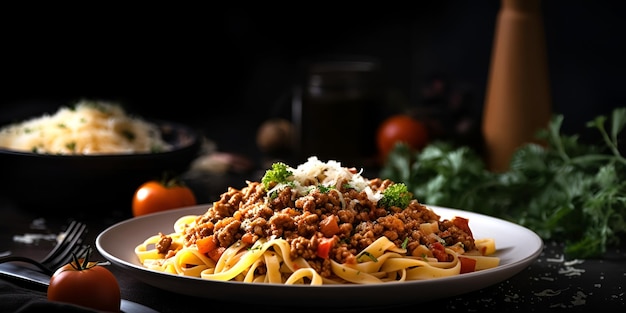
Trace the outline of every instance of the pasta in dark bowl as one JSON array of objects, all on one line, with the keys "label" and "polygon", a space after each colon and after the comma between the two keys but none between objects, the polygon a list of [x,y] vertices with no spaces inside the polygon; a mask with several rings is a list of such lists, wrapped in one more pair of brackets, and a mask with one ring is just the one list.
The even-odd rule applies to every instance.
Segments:
[{"label": "pasta in dark bowl", "polygon": [[[150,179],[159,179],[165,172],[174,175],[183,173],[197,156],[201,147],[200,135],[189,127],[178,123],[158,120],[144,120],[155,128],[150,131],[157,133],[163,146],[159,149],[140,151],[77,153],[63,153],[56,151],[41,152],[34,149],[27,151],[0,145],[0,164],[2,164],[0,188],[0,197],[29,210],[45,212],[58,212],[87,211],[94,208],[118,208],[129,213],[133,194],[140,184]],[[73,141],[71,145],[63,144],[74,149],[80,145]],[[43,149],[44,145],[39,143],[35,145]],[[87,134],[86,130],[74,133]]]}]

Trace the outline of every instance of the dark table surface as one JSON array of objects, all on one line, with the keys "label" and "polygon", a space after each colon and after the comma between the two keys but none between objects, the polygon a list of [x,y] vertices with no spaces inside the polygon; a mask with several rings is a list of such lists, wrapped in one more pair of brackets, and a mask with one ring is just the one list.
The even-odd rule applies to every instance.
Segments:
[{"label": "dark table surface", "polygon": [[[415,295],[415,303],[407,305],[391,305],[385,308],[375,307],[345,308],[335,309],[331,306],[321,311],[328,312],[372,312],[386,309],[418,311],[424,309],[434,309],[440,312],[510,312],[578,311],[587,312],[600,308],[625,308],[624,283],[626,279],[626,250],[624,246],[611,248],[603,258],[579,260],[563,258],[563,243],[545,241],[543,251],[531,265],[514,276],[499,283],[473,292],[425,302],[418,300],[420,295]],[[0,252],[39,258],[43,257],[54,245],[53,236],[31,241],[26,240],[30,234],[57,234],[63,231],[72,217],[87,223],[89,231],[85,240],[95,247],[95,237],[108,227],[129,218],[130,206],[117,209],[87,209],[83,212],[71,214],[52,212],[26,210],[5,199],[0,198],[1,225],[0,232]],[[122,298],[141,305],[138,309],[148,308],[158,312],[206,312],[208,308],[231,308],[237,310],[275,309],[284,310],[293,308],[281,307],[269,303],[247,304],[244,300],[240,303],[229,303],[215,299],[194,297],[163,290],[145,283],[112,265],[108,268],[117,276],[121,288]],[[49,304],[45,302],[46,290],[31,284],[22,284],[0,275],[0,312],[37,311]],[[210,179],[213,189],[220,179],[226,185],[238,177],[231,177]],[[304,302],[298,312],[320,312],[319,308],[311,309]],[[96,250],[91,260],[105,260]]]}]

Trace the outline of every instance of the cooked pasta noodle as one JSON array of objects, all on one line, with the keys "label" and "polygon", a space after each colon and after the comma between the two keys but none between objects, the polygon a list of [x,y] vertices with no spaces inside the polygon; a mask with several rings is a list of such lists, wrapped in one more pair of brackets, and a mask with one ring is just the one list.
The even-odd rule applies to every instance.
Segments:
[{"label": "cooked pasta noodle", "polygon": [[90,101],[84,100],[77,103],[72,107],[61,107],[52,115],[47,114],[17,123],[7,125],[0,129],[0,147],[14,150],[44,154],[81,154],[85,155],[92,154],[148,153],[166,151],[172,148],[161,137],[161,132],[157,126],[139,118],[130,116],[118,104],[100,101]]},{"label": "cooked pasta noodle", "polygon": [[154,270],[218,281],[237,281],[250,283],[297,284],[323,285],[328,284],[374,284],[390,282],[432,279],[492,268],[500,264],[493,238],[474,239],[467,219],[458,216],[450,220],[442,219],[432,209],[411,198],[404,208],[394,205],[379,207],[390,194],[385,192],[394,182],[378,179],[367,180],[353,169],[344,168],[336,161],[322,162],[313,157],[299,167],[273,167],[277,172],[268,171],[261,182],[247,182],[248,186],[240,190],[231,188],[203,214],[183,216],[174,222],[172,232],[155,234],[136,246],[135,253],[144,266]]}]

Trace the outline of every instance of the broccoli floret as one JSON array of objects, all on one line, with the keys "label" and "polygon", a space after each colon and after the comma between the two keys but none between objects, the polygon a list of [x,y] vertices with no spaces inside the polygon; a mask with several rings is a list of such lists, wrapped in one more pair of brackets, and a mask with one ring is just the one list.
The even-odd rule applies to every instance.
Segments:
[{"label": "broccoli floret", "polygon": [[266,190],[269,190],[273,184],[284,183],[288,183],[288,178],[294,174],[289,170],[289,167],[285,163],[277,162],[272,165],[272,168],[267,170],[261,181],[263,184]]},{"label": "broccoli floret", "polygon": [[393,206],[401,208],[407,207],[412,198],[412,193],[409,192],[407,186],[403,183],[397,183],[389,186],[383,193],[383,197],[379,200],[378,204],[380,207],[384,207],[388,208]]}]

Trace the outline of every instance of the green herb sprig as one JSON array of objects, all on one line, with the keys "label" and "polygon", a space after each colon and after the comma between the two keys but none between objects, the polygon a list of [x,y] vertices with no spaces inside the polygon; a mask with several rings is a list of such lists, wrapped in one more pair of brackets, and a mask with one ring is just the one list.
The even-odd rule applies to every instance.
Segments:
[{"label": "green herb sprig", "polygon": [[383,192],[383,197],[379,200],[378,205],[382,207],[389,208],[393,206],[396,207],[403,208],[407,207],[413,196],[408,190],[408,187],[403,183],[396,183],[389,186]]},{"label": "green herb sprig", "polygon": [[272,164],[272,168],[267,170],[263,177],[262,177],[261,181],[264,186],[267,191],[274,185],[280,183],[288,183],[290,178],[293,174],[289,168],[285,163],[281,162],[277,162]]},{"label": "green herb sprig", "polygon": [[587,123],[586,127],[597,128],[603,141],[596,144],[579,143],[577,135],[570,136],[561,134],[562,115],[555,115],[547,128],[538,132],[537,137],[545,141],[545,145],[527,144],[517,149],[512,158],[509,170],[500,174],[488,171],[479,153],[466,146],[457,147],[445,142],[432,142],[420,152],[412,153],[406,145],[398,144],[391,153],[388,160],[381,170],[380,177],[404,183],[420,202],[432,205],[444,206],[482,213],[512,221],[535,231],[542,239],[565,241],[565,254],[571,258],[601,258],[609,245],[617,245],[626,233],[626,160],[619,150],[620,135],[626,124],[626,108],[617,108],[612,113],[609,126],[605,125],[607,116],[599,116]]}]

